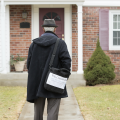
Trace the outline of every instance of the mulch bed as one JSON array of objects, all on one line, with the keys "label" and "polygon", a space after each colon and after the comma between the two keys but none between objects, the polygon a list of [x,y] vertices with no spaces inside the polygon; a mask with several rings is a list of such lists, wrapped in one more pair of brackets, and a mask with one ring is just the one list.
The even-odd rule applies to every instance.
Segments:
[{"label": "mulch bed", "polygon": [[[98,84],[94,86],[101,86],[112,85],[117,85],[118,84],[119,86],[120,82],[120,79],[115,79],[110,82],[111,83],[105,84]],[[93,86],[85,85],[88,87],[93,87]]]}]

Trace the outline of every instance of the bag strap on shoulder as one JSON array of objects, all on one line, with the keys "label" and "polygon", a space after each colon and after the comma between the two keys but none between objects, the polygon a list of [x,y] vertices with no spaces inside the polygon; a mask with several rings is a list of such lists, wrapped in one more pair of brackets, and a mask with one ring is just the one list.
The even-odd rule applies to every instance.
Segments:
[{"label": "bag strap on shoulder", "polygon": [[57,38],[54,48],[51,58],[49,65],[49,67],[51,67],[53,63],[57,49],[60,38]]}]

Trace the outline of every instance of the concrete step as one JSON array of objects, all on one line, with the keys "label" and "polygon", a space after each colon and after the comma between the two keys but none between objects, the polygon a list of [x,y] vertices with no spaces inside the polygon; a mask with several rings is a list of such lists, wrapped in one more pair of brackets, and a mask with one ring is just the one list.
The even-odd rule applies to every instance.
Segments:
[{"label": "concrete step", "polygon": [[72,84],[70,85],[74,88],[75,87],[82,86],[86,86],[86,82],[84,78],[84,75],[82,74],[72,73],[69,78],[67,82],[67,84]]},{"label": "concrete step", "polygon": [[[19,73],[15,72],[11,72],[11,73],[4,74],[0,74],[0,86],[27,86],[28,73],[26,72]],[[82,86],[86,86],[86,82],[84,78],[83,74],[72,73],[69,78],[67,82],[67,84],[71,84],[73,87]]]},{"label": "concrete step", "polygon": [[28,77],[28,72],[9,72],[11,73],[4,74],[0,74],[0,81],[1,79],[4,80],[26,80]]},{"label": "concrete step", "polygon": [[82,74],[72,73],[69,78],[69,80],[84,80],[84,75]]},{"label": "concrete step", "polygon": [[[11,73],[4,74],[0,74],[0,79],[5,80],[3,79],[8,80],[12,80],[10,79],[14,80],[12,79],[17,80],[21,80],[29,78],[28,77],[28,72],[9,72]],[[72,73],[69,78],[69,80],[84,80],[84,78],[83,74]]]},{"label": "concrete step", "polygon": [[3,79],[5,80],[0,79],[0,86],[22,86],[26,87],[27,85],[27,80],[14,80],[16,79],[13,80],[8,79],[10,80],[7,79]]}]

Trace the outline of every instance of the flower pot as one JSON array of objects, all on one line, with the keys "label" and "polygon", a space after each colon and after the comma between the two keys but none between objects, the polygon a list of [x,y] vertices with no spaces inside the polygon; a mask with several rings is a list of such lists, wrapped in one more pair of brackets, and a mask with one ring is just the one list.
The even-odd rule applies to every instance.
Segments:
[{"label": "flower pot", "polygon": [[19,61],[15,63],[14,64],[16,72],[17,71],[23,71],[24,67],[25,61]]}]

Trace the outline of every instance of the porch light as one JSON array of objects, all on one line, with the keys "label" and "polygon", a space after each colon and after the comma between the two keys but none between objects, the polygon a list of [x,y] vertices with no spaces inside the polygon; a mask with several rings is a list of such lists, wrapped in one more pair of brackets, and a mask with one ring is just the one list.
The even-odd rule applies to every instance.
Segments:
[{"label": "porch light", "polygon": [[27,17],[27,12],[24,10],[22,13],[22,18],[26,19]]}]

